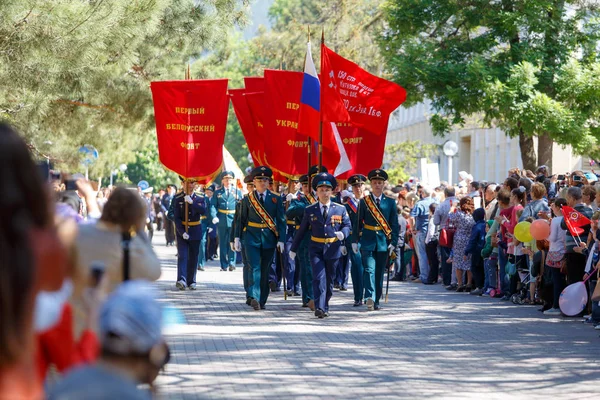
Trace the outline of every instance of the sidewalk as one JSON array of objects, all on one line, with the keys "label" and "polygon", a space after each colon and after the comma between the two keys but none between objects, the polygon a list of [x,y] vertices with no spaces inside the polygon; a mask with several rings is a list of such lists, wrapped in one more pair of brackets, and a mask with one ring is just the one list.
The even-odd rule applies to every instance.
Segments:
[{"label": "sidewalk", "polygon": [[535,306],[519,306],[492,299],[447,292],[438,285],[430,286],[390,281],[390,301],[381,311],[368,313],[364,307],[352,308],[352,288],[347,292],[334,291],[329,318],[319,320],[307,309],[301,307],[301,297],[293,297],[284,302],[282,291],[271,294],[265,311],[254,311],[245,304],[241,267],[232,272],[220,272],[217,262],[210,262],[204,272],[198,271],[198,290],[181,292],[174,288],[176,269],[175,247],[165,248],[162,232],[155,234],[154,247],[163,264],[163,274],[158,284],[162,292],[162,300],[181,310],[188,323],[169,329],[168,340],[172,350],[172,361],[158,381],[159,392],[164,399],[193,399],[216,398],[238,399],[261,398],[279,399],[348,398],[473,398],[484,399],[517,398],[590,399],[600,397],[600,341],[598,331],[573,319],[543,317]]}]

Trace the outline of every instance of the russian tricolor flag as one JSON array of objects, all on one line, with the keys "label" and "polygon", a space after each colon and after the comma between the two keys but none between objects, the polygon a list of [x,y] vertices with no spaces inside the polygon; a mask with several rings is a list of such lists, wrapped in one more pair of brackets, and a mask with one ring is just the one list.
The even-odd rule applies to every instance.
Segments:
[{"label": "russian tricolor flag", "polygon": [[320,105],[320,83],[316,69],[312,58],[311,45],[309,41],[306,55],[304,73],[301,96],[300,103],[300,110],[298,131],[312,138],[316,141],[319,141]]},{"label": "russian tricolor flag", "polygon": [[[306,55],[299,114],[298,132],[308,136],[319,142],[319,136],[321,116],[321,88],[319,79],[312,56],[311,47],[311,43],[308,42]],[[334,171],[333,175],[337,176],[351,169],[352,168],[336,125],[334,122],[330,122],[331,128],[324,127],[322,135],[322,145],[338,152],[340,156],[340,160]]]}]

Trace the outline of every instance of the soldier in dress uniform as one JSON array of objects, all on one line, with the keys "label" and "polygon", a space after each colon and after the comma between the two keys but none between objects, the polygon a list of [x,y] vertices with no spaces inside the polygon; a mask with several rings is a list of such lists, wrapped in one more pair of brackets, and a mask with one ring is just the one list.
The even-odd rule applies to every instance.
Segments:
[{"label": "soldier in dress uniform", "polygon": [[364,269],[363,278],[366,302],[369,312],[380,308],[379,303],[383,290],[383,279],[389,258],[394,251],[398,240],[399,230],[396,202],[383,194],[383,189],[388,178],[387,172],[382,169],[377,169],[369,172],[368,177],[372,188],[371,193],[359,201],[356,229],[353,229],[352,251],[356,254],[360,252]]},{"label": "soldier in dress uniform", "polygon": [[242,200],[239,223],[236,227],[234,246],[235,251],[242,251],[241,237],[245,227],[244,242],[244,247],[247,259],[252,269],[252,279],[250,293],[250,304],[255,310],[264,309],[269,295],[269,270],[276,248],[279,252],[284,252],[285,228],[286,228],[284,206],[281,197],[267,189],[272,172],[267,166],[260,166],[253,169],[252,174],[255,190]]},{"label": "soldier in dress uniform", "polygon": [[[286,280],[286,291],[288,296],[298,295],[297,289],[296,272],[296,262],[289,257],[289,253],[295,234],[297,226],[298,225],[294,219],[286,219],[287,226],[286,233],[285,251],[281,256],[282,262],[284,263],[284,267]],[[296,188],[297,179],[290,179],[288,183],[288,193],[285,197],[286,205],[286,209],[290,206],[292,201],[298,198],[298,194]]]},{"label": "soldier in dress uniform", "polygon": [[[207,215],[202,215],[201,217],[202,233],[199,250],[199,253],[197,265],[197,270],[202,271],[206,270],[204,269],[207,258],[206,254],[207,238],[209,227],[209,219]],[[206,205],[210,205],[210,200],[204,191],[204,185],[198,185],[196,193],[199,197],[203,198]]]},{"label": "soldier in dress uniform", "polygon": [[[350,272],[350,259],[351,255],[348,252],[341,257],[336,269],[336,273],[334,283],[334,288],[343,291],[347,291],[348,284]],[[347,206],[347,202],[351,193],[344,189],[340,194],[342,200],[341,204],[346,207],[350,220],[352,224],[352,218]],[[349,236],[343,241],[347,249],[351,249],[351,240]]]},{"label": "soldier in dress uniform", "polygon": [[221,271],[226,271],[228,267],[230,271],[235,270],[235,252],[231,250],[229,243],[235,210],[236,204],[242,197],[242,193],[231,184],[235,174],[230,171],[224,171],[221,177],[222,183],[222,187],[215,192],[211,200],[211,204],[210,213],[213,224],[217,225],[217,229],[219,238],[219,254]]},{"label": "soldier in dress uniform", "polygon": [[[302,289],[302,307],[307,307],[314,311],[314,305],[313,278],[308,251],[310,240],[310,235],[306,235],[301,239],[299,247],[297,249],[298,258],[294,260],[296,268],[300,268],[300,281]],[[298,227],[302,221],[306,207],[316,203],[317,199],[315,195],[309,187],[309,175],[302,175],[299,179],[301,186],[301,193],[294,199],[290,199],[289,205],[286,214],[287,220],[295,222]],[[296,237],[297,231],[293,237]]]},{"label": "soldier in dress uniform", "polygon": [[[244,247],[243,242],[244,244],[245,229],[242,227],[240,241],[242,245],[241,256],[242,254],[243,272],[243,284],[246,295],[246,304],[251,306],[251,295],[250,291],[252,279],[252,270],[245,253]],[[242,200],[236,204],[236,211],[232,228],[231,245],[233,250],[235,251],[235,234],[237,231],[237,227],[241,222],[241,210]],[[244,179],[248,193],[244,198],[254,190],[254,186],[252,176],[248,174]]]},{"label": "soldier in dress uniform", "polygon": [[[217,246],[218,242],[217,229],[216,225],[212,222],[212,218],[210,218],[210,210],[209,208],[207,211],[207,241],[205,257],[206,260],[213,260],[217,258]],[[204,191],[207,201],[206,205],[210,208],[210,203],[212,202],[212,198],[214,195],[216,185],[212,184],[207,187],[206,186]]]},{"label": "soldier in dress uniform", "polygon": [[[351,221],[353,231],[357,229],[358,213],[359,202],[363,197],[364,185],[367,180],[366,176],[360,174],[356,174],[348,178],[348,184],[350,184],[352,188],[352,194],[347,199],[345,206]],[[352,251],[349,255],[351,267],[350,275],[352,279],[354,296],[354,307],[357,307],[363,304],[364,293],[363,276],[364,271],[360,254]],[[348,247],[351,247],[352,237],[349,237],[346,243]]]},{"label": "soldier in dress uniform", "polygon": [[331,201],[332,191],[337,185],[335,178],[326,172],[315,176],[312,185],[317,192],[319,201],[305,208],[303,218],[291,248],[290,256],[293,260],[304,236],[310,236],[309,256],[313,274],[313,285],[315,308],[315,317],[322,318],[329,316],[329,301],[332,295],[337,263],[342,255],[347,252],[344,241],[350,234],[351,226],[348,215],[344,207]]},{"label": "soldier in dress uniform", "polygon": [[[196,185],[196,181],[192,179],[186,180],[180,177],[183,183],[184,190],[176,195],[173,201],[174,220],[176,228],[178,257],[177,264],[177,280],[176,285],[178,289],[185,290],[186,286],[191,290],[196,290],[196,267],[202,233],[201,217],[206,213],[206,206],[204,198],[197,195],[194,191]],[[187,216],[186,213],[186,202],[187,204]]]}]

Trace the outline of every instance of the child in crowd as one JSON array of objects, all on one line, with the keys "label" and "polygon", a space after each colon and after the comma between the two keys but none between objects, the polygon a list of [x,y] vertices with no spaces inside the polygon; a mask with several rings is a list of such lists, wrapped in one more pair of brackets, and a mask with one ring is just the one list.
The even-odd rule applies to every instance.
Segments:
[{"label": "child in crowd", "polygon": [[483,259],[481,255],[481,252],[485,245],[486,230],[485,211],[483,208],[478,208],[472,213],[475,224],[472,228],[469,243],[465,251],[465,255],[472,255],[471,260],[471,271],[476,289],[471,291],[471,294],[476,295],[483,295],[484,279],[484,274]]}]

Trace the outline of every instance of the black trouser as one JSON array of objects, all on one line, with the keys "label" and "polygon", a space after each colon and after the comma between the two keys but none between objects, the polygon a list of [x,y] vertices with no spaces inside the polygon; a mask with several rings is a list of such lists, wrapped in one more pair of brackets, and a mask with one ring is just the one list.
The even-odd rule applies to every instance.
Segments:
[{"label": "black trouser", "polygon": [[438,244],[438,240],[433,240],[426,244],[426,251],[428,263],[430,268],[428,278],[428,283],[437,283],[439,274],[439,261],[437,252]]},{"label": "black trouser", "polygon": [[587,260],[585,254],[573,253],[567,253],[565,256],[566,260],[567,276],[567,281],[569,285],[583,280],[583,276],[585,272],[585,266]]},{"label": "black trouser", "polygon": [[552,279],[553,283],[553,308],[558,309],[559,307],[559,301],[560,295],[566,286],[565,275],[560,272],[560,268],[551,268]]},{"label": "black trouser", "polygon": [[148,237],[151,243],[153,236],[154,231],[153,222],[151,221],[146,224],[146,227],[148,231]]},{"label": "black trouser", "polygon": [[472,255],[471,262],[471,270],[475,287],[481,289],[483,289],[484,284],[485,280],[484,269],[484,260],[481,256],[481,251],[477,248]]},{"label": "black trouser", "polygon": [[441,263],[442,275],[443,285],[448,286],[451,284],[452,274],[452,264],[447,262],[450,255],[451,248],[439,246],[441,259]]},{"label": "black trouser", "polygon": [[167,244],[175,242],[175,227],[174,222],[167,219],[165,219],[165,236],[166,242]]}]

